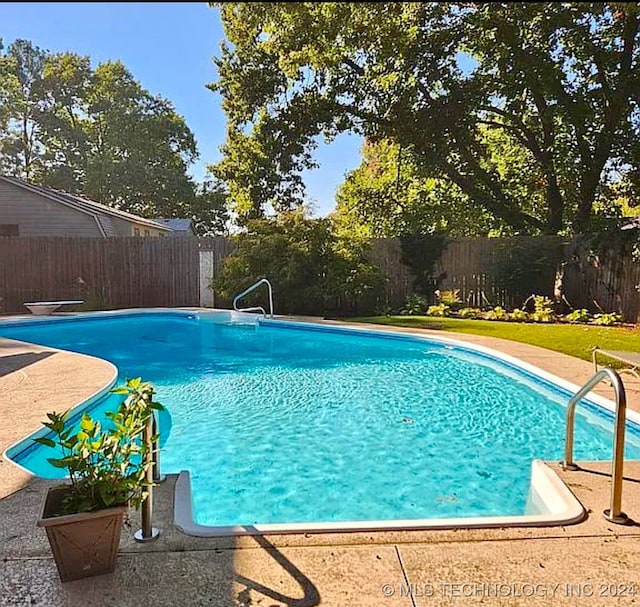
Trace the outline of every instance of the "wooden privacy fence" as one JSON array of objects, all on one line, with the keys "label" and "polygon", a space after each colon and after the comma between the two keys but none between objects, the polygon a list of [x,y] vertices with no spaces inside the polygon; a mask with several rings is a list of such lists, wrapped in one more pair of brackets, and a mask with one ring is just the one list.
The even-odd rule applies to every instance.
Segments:
[{"label": "wooden privacy fence", "polygon": [[[223,237],[206,238],[154,237],[80,238],[52,237],[0,237],[0,313],[26,312],[23,302],[37,300],[83,299],[87,308],[100,309],[134,307],[215,305],[224,306],[230,303],[215,299],[209,287],[212,279],[219,275],[223,261],[236,248],[233,240]],[[557,268],[564,268],[563,293],[573,308],[585,307],[591,310],[621,311],[626,321],[637,322],[640,318],[640,263],[612,252],[593,257],[592,252],[578,244],[555,237],[519,237],[510,239],[462,238],[449,241],[433,269],[439,289],[458,289],[460,298],[468,305],[481,307],[500,305],[506,308],[521,306],[525,298],[532,293],[553,297]],[[401,263],[401,246],[397,238],[372,241],[369,256],[387,278],[384,301],[388,307],[399,309],[413,290],[413,277],[410,270]]]},{"label": "wooden privacy fence", "polygon": [[368,255],[369,260],[380,269],[383,275],[387,278],[385,286],[385,303],[387,307],[394,308],[402,306],[413,289],[414,277],[409,269],[401,263],[401,248],[399,239],[376,239],[371,242],[371,249]]},{"label": "wooden privacy fence", "polygon": [[[572,308],[586,308],[593,312],[603,311],[608,312],[620,311],[627,322],[640,322],[640,264],[630,256],[624,257],[612,250],[596,256],[586,245],[554,236],[508,238],[461,238],[450,240],[433,269],[437,287],[443,290],[457,289],[461,300],[471,307],[501,306],[505,308],[520,307],[530,294],[543,295],[552,298],[562,295]],[[410,271],[401,262],[400,243],[396,238],[373,241],[370,258],[388,277],[386,300],[392,305],[401,305],[413,290],[413,278]],[[556,283],[556,274],[559,270],[564,272],[561,283]]]},{"label": "wooden privacy fence", "polygon": [[594,256],[588,250],[571,248],[566,251],[566,264],[564,270],[564,294],[573,307],[584,307],[608,312],[621,311],[625,322],[640,322],[640,263],[631,256],[621,256],[613,250]]},{"label": "wooden privacy fence", "polygon": [[508,308],[520,307],[532,293],[553,297],[556,271],[562,257],[562,249],[564,242],[558,237],[540,236],[496,239],[492,238],[461,238],[450,242],[436,266],[436,275],[442,276],[440,289],[457,289],[463,302],[472,307],[500,306]]},{"label": "wooden privacy fence", "polygon": [[[504,239],[478,238],[455,238],[447,243],[433,269],[433,289],[448,290],[457,290],[461,300],[470,307],[502,306],[510,308],[520,306],[532,292],[552,296],[554,288],[555,270],[561,257],[563,242],[559,237],[524,237]],[[393,305],[402,304],[414,290],[412,273],[401,261],[401,245],[399,239],[380,239],[372,242],[370,260],[379,267],[388,278],[387,287],[387,301]],[[533,252],[534,256],[530,260],[526,256]],[[434,296],[432,303],[437,303]]]},{"label": "wooden privacy fence", "polygon": [[199,265],[198,242],[196,238],[154,238],[126,237],[108,238],[16,237],[0,239],[0,310],[6,313],[26,312],[23,303],[27,301],[77,299],[85,300],[86,307],[97,309],[164,306],[199,306]]}]

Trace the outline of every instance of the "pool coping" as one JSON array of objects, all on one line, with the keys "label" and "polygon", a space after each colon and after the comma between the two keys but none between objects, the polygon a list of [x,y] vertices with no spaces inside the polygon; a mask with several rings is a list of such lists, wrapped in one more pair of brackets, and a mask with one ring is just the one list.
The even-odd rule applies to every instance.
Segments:
[{"label": "pool coping", "polygon": [[[118,374],[118,369],[113,363],[99,357],[69,351],[48,346],[41,346],[18,340],[8,338],[0,337],[0,340],[5,340],[10,341],[27,346],[36,345],[52,352],[64,354],[73,354],[82,357],[99,361],[111,369],[111,377],[103,386],[96,389],[87,396],[69,407],[70,417],[72,417],[87,409],[100,400],[112,389],[116,382]],[[32,478],[41,478],[34,474],[14,459],[15,456],[30,448],[32,445],[23,445],[28,439],[33,438],[33,439],[44,436],[51,431],[47,428],[42,426],[33,430],[26,435],[16,440],[10,444],[0,453],[0,457],[18,468]]]},{"label": "pool coping", "polygon": [[[187,499],[178,494],[178,485],[182,488],[191,484],[181,475],[182,481],[176,484],[175,502],[177,512],[176,525],[186,533],[190,530],[196,529],[201,537],[204,529],[215,529],[213,533],[205,531],[207,537],[226,535],[229,529],[235,529],[230,535],[240,535],[270,533],[333,532],[375,530],[441,529],[448,528],[480,528],[514,526],[553,526],[580,522],[585,517],[585,511],[569,489],[549,467],[539,462],[549,473],[541,476],[547,478],[540,486],[552,491],[541,497],[544,502],[557,504],[558,500],[563,501],[563,506],[550,513],[509,517],[483,517],[448,519],[427,519],[415,521],[366,521],[351,523],[320,523],[302,525],[260,525],[249,529],[245,527],[225,528],[205,527],[187,519],[191,508],[190,493]],[[577,391],[580,387],[536,366],[492,348],[457,339],[410,331],[395,331],[386,327],[380,328],[361,327],[346,323],[322,322],[319,318],[311,322],[302,319],[293,321],[286,319],[259,319],[256,315],[243,313],[238,315],[241,319],[267,325],[301,328],[301,325],[325,331],[367,334],[386,337],[413,337],[423,341],[433,341],[485,354],[571,392]],[[57,316],[35,319],[31,317],[16,319],[15,324],[32,324],[76,318],[117,317],[158,313],[204,316],[211,313],[234,313],[230,310],[187,308],[155,308],[151,309],[136,309],[76,314],[70,313]],[[111,365],[115,371],[111,383],[73,406],[74,413],[81,410],[106,394],[117,378],[118,370],[109,362],[96,356],[90,357]],[[6,455],[35,433],[31,432],[5,449],[2,454],[4,458],[34,478],[38,478]],[[610,400],[592,393],[588,399],[609,412],[616,408]],[[640,425],[640,414],[628,410],[628,420]],[[46,347],[50,350],[65,353],[69,351]]]}]

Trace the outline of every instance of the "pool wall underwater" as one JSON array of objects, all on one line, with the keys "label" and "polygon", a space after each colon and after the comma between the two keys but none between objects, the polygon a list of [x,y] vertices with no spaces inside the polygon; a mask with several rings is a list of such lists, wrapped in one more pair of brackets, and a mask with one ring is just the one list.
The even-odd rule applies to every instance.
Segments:
[{"label": "pool wall underwater", "polygon": [[[495,516],[425,519],[310,522],[287,524],[226,525],[216,526],[199,524],[195,521],[192,506],[191,480],[188,471],[182,471],[177,479],[175,491],[174,520],[177,527],[187,534],[207,537],[244,534],[412,529],[559,525],[576,523],[585,517],[584,509],[555,473],[540,461],[534,460],[531,464],[531,480],[526,513],[518,516]],[[567,394],[567,400],[579,387],[514,358],[485,347],[440,337],[427,337],[418,333],[397,332],[359,327],[265,319],[257,319],[254,315],[233,313],[225,310],[159,309],[158,310],[105,312],[34,319],[11,319],[0,322],[0,326],[19,326],[52,323],[80,322],[93,319],[160,314],[205,318],[227,324],[258,324],[275,328],[293,328],[310,332],[337,333],[348,335],[368,335],[394,340],[438,343],[450,346],[498,361],[517,372]],[[593,395],[582,402],[596,412],[611,414],[615,407],[606,399]],[[4,456],[18,466],[16,461],[31,445],[31,436],[6,449]],[[106,393],[116,379],[115,367],[113,381],[102,391],[93,395],[75,408],[76,414],[90,407]],[[627,418],[632,425],[640,423],[640,416],[630,411]],[[464,466],[460,466],[460,475],[465,475]]]}]

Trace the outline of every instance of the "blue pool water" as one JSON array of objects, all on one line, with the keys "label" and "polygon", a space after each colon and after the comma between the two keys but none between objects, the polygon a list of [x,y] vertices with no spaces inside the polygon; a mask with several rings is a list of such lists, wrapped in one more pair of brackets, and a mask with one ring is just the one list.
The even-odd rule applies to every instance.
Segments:
[{"label": "blue pool water", "polygon": [[[567,393],[491,357],[426,340],[281,325],[239,326],[173,312],[14,326],[0,325],[0,335],[98,356],[116,364],[122,379],[139,375],[157,386],[158,400],[164,404],[162,467],[164,472],[191,471],[195,521],[205,525],[387,520],[524,514],[532,459],[562,459]],[[609,414],[592,405],[577,408],[575,459],[610,459],[613,422]],[[14,457],[19,463],[41,476],[54,477],[59,472],[46,462],[51,450],[33,446]],[[640,459],[640,436],[636,426],[628,427],[627,457]],[[99,416],[114,403],[112,396],[96,404],[92,413]]]}]

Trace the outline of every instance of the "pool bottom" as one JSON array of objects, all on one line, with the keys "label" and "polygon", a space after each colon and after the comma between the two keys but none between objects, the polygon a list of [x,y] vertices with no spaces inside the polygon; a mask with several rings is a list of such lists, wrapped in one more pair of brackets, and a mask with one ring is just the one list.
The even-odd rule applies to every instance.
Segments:
[{"label": "pool bottom", "polygon": [[404,520],[387,520],[324,522],[313,523],[236,525],[232,526],[210,526],[198,524],[195,520],[193,513],[190,473],[186,470],[180,473],[176,482],[174,493],[174,524],[178,530],[189,536],[202,537],[215,537],[270,534],[347,532],[442,529],[471,528],[533,527],[568,525],[581,522],[586,516],[586,512],[581,504],[556,473],[540,460],[533,460],[531,472],[531,482],[527,504],[527,511],[524,515]]}]

